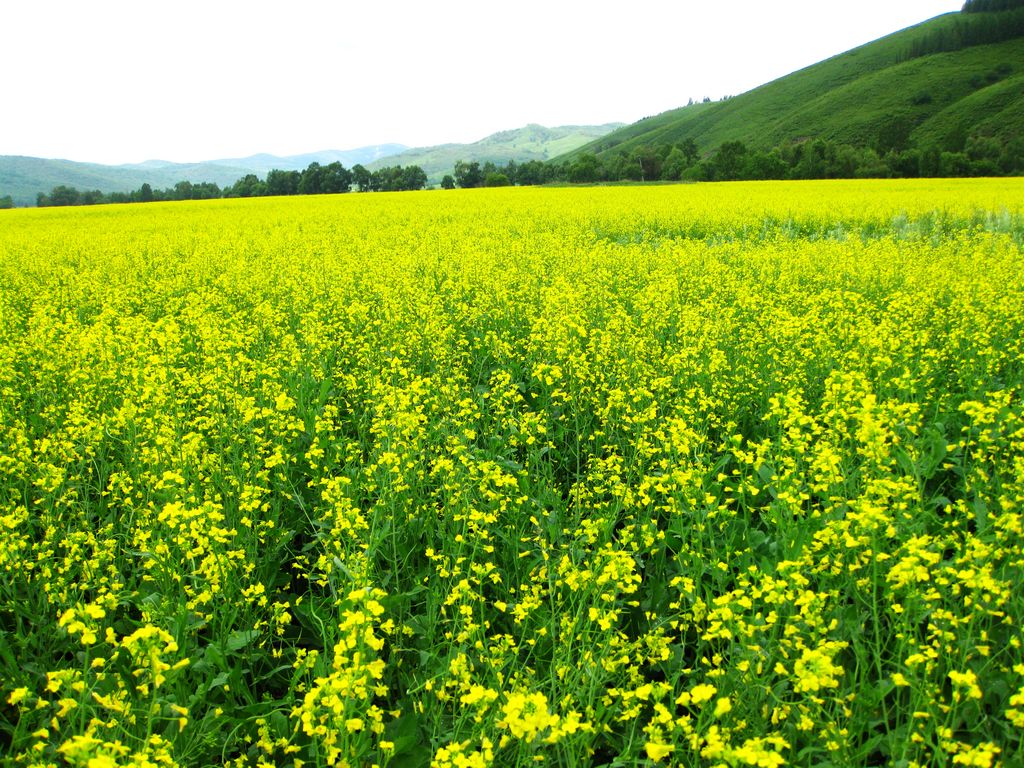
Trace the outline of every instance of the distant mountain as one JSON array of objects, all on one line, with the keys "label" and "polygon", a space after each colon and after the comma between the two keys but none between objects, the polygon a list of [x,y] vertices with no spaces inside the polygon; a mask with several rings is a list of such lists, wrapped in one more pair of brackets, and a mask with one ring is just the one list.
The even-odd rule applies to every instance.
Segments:
[{"label": "distant mountain", "polygon": [[[283,157],[276,155],[251,155],[246,158],[235,158],[208,161],[202,165],[208,164],[248,169],[250,173],[264,174],[268,171],[300,171],[308,168],[310,163],[318,163],[325,166],[331,163],[340,163],[348,169],[357,164],[366,165],[410,149],[406,144],[375,144],[371,146],[361,146],[354,150],[327,150]],[[121,166],[125,168],[169,168],[177,164],[158,160],[151,160],[131,166]]]},{"label": "distant mountain", "polygon": [[105,193],[136,190],[146,182],[155,188],[171,187],[179,181],[214,182],[221,186],[230,185],[252,170],[240,167],[232,167],[209,163],[185,164],[159,164],[158,160],[151,164],[140,164],[136,166],[117,166],[20,156],[0,156],[0,195],[11,195],[16,206],[34,205],[38,192],[48,192],[58,185],[70,186],[82,190],[99,190]]},{"label": "distant mountain", "polygon": [[1020,0],[973,0],[962,13],[945,14],[828,59],[737,96],[718,102],[693,104],[643,119],[571,151],[562,160],[593,152],[602,160],[643,147],[675,146],[692,139],[705,156],[726,142],[740,141],[752,149],[767,150],[787,143],[819,138],[853,146],[878,148],[938,146],[941,150],[960,151],[971,135],[990,136],[1005,142],[1024,136],[1024,5]]},{"label": "distant mountain", "polygon": [[511,160],[526,162],[533,160],[547,160],[570,151],[623,126],[622,122],[595,126],[564,126],[549,128],[534,123],[521,128],[498,132],[476,142],[467,144],[449,144],[409,149],[366,166],[371,170],[388,165],[419,165],[426,172],[429,184],[437,184],[445,174],[451,173],[457,160],[485,162],[489,161],[499,165],[507,164]]},{"label": "distant mountain", "polygon": [[242,158],[218,160],[195,163],[176,163],[159,160],[151,160],[136,164],[108,165],[21,156],[0,156],[0,196],[11,194],[16,206],[34,205],[38,192],[48,192],[58,185],[70,186],[82,190],[99,190],[105,193],[132,191],[147,183],[156,188],[166,188],[184,180],[192,182],[213,182],[222,187],[230,185],[247,174],[254,173],[263,177],[269,169],[302,170],[314,161],[324,165],[338,160],[348,168],[358,163],[366,164],[408,148],[402,144],[384,144],[349,150],[331,150],[284,157],[263,154]]}]

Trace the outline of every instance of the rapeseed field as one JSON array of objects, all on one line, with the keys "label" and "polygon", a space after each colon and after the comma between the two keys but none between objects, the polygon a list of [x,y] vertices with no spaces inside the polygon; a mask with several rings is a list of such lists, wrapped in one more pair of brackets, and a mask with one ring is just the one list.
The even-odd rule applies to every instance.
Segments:
[{"label": "rapeseed field", "polygon": [[332,196],[0,212],[0,754],[10,766],[436,766],[1020,766],[1024,728],[1024,181],[996,180],[778,183],[582,189],[518,189]]}]

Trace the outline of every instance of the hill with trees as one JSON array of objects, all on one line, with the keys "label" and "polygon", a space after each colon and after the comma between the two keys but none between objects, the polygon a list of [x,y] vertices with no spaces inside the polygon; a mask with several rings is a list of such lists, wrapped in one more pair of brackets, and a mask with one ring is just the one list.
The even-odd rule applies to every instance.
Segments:
[{"label": "hill with trees", "polygon": [[404,145],[386,144],[347,150],[329,150],[283,157],[265,154],[246,157],[184,164],[158,160],[151,160],[136,164],[110,165],[21,156],[0,156],[0,202],[8,195],[17,206],[34,205],[41,191],[61,187],[101,192],[105,195],[129,195],[147,185],[154,189],[171,188],[182,182],[193,184],[212,184],[228,188],[247,175],[264,175],[273,170],[302,171],[312,163],[324,166],[337,162],[350,167],[379,160],[407,149]]},{"label": "hill with trees", "polygon": [[[359,163],[349,169],[337,161],[322,165],[314,160],[303,170],[271,169],[262,180],[257,174],[247,174],[223,189],[213,182],[193,183],[185,179],[166,189],[154,188],[147,182],[137,189],[126,192],[105,193],[100,190],[80,190],[73,186],[57,185],[48,193],[37,193],[36,200],[37,207],[52,207],[128,203],[137,203],[273,196],[339,194],[351,192],[408,191],[424,189],[427,182],[426,174],[417,166],[388,166],[371,171]],[[0,198],[0,208],[12,208],[11,197]]]},{"label": "hill with trees", "polygon": [[[1013,172],[1024,152],[1024,0],[971,0],[960,13],[946,14],[839,55],[735,97],[716,102],[693,104],[654,116],[612,132],[557,159],[556,163],[578,166],[583,178],[594,163],[606,177],[625,167],[631,174],[652,178],[679,178],[702,161],[712,171],[708,161],[725,150],[723,178],[730,178],[732,158],[745,162],[759,154],[767,178],[787,164],[791,171],[816,142],[818,155],[845,154],[847,171],[859,175],[935,175]],[[694,170],[692,178],[708,177]]]},{"label": "hill with trees", "polygon": [[40,192],[60,186],[93,191],[97,190],[104,194],[125,193],[139,189],[144,183],[154,187],[171,187],[184,179],[192,183],[210,182],[221,186],[229,185],[250,171],[246,168],[222,166],[217,164],[168,164],[150,168],[135,166],[118,166],[21,156],[0,156],[0,194],[11,196],[14,206],[34,205]]},{"label": "hill with trees", "polygon": [[501,131],[469,144],[448,144],[410,149],[374,163],[368,163],[367,167],[372,170],[381,166],[394,163],[419,165],[426,172],[430,185],[440,184],[445,174],[451,173],[457,161],[499,164],[545,161],[563,154],[622,127],[622,122],[596,126],[562,126],[550,128],[532,123],[517,129]]}]

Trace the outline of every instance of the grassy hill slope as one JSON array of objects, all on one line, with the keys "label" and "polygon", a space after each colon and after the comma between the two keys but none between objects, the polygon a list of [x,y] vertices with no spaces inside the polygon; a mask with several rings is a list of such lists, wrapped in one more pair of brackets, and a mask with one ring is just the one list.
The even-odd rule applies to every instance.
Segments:
[{"label": "grassy hill slope", "polygon": [[492,162],[498,165],[505,165],[511,160],[522,162],[537,160],[545,161],[570,151],[622,126],[618,123],[598,126],[563,126],[551,128],[533,124],[517,129],[502,131],[470,144],[447,144],[430,147],[416,148],[379,160],[366,166],[372,170],[385,166],[404,165],[419,165],[427,173],[429,183],[437,184],[444,174],[451,173],[456,161]]},{"label": "grassy hill slope", "polygon": [[48,192],[57,185],[71,186],[81,190],[99,190],[105,193],[131,191],[148,182],[154,188],[169,187],[182,180],[194,182],[213,182],[222,186],[231,184],[250,171],[246,169],[205,163],[164,165],[160,167],[136,167],[114,166],[21,156],[0,156],[0,195],[11,195],[16,205],[34,205],[38,192]]},{"label": "grassy hill slope", "polygon": [[176,163],[153,159],[139,164],[107,165],[22,156],[0,156],[0,195],[11,195],[16,205],[34,205],[38,192],[48,192],[57,185],[71,186],[83,191],[99,190],[105,193],[132,191],[147,183],[156,188],[173,187],[178,181],[213,182],[222,187],[231,185],[244,176],[253,173],[263,176],[271,169],[302,170],[312,162],[327,163],[338,161],[349,167],[357,163],[365,163],[407,149],[403,145],[389,144],[349,150],[330,150],[293,156],[255,155],[249,157],[191,163]]},{"label": "grassy hill slope", "polygon": [[693,139],[704,154],[727,141],[741,141],[753,148],[763,149],[808,138],[821,138],[843,143],[887,149],[887,143],[932,141],[957,150],[967,135],[976,131],[996,131],[1004,138],[1024,132],[1024,79],[1024,37],[942,51],[947,41],[998,15],[951,13],[916,25],[806,68],[722,102],[698,104],[666,112],[615,131],[568,154],[567,158],[591,151],[601,156],[634,150],[640,146],[674,144]]}]

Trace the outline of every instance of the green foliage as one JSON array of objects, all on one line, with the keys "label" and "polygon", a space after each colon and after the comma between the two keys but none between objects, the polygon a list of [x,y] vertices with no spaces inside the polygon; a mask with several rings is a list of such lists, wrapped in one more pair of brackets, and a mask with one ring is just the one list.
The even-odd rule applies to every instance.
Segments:
[{"label": "green foliage", "polygon": [[533,160],[525,163],[518,164],[514,175],[510,175],[510,179],[514,182],[521,185],[534,185],[541,184],[550,179],[550,166],[537,160]]},{"label": "green foliage", "polygon": [[115,166],[18,156],[0,156],[0,195],[10,194],[16,206],[34,205],[39,190],[48,190],[61,185],[83,190],[99,190],[105,195],[115,194],[125,196],[140,188],[143,183],[149,183],[153,189],[173,187],[179,181],[187,179],[194,184],[199,182],[216,184],[220,188],[231,185],[252,169],[212,163],[183,164],[161,163],[130,166]]},{"label": "green foliage", "polygon": [[[622,126],[619,122],[605,125],[548,127],[532,124],[517,129],[502,131],[470,144],[449,144],[409,149],[399,154],[368,164],[371,170],[394,162],[413,163],[423,168],[431,184],[439,184],[445,174],[450,173],[456,161],[476,161],[483,165],[488,162],[500,166],[513,162],[518,164],[534,161],[543,162],[571,151]],[[509,177],[514,180],[517,174],[511,173]]]},{"label": "green foliage", "polygon": [[650,181],[659,179],[661,175],[662,163],[662,158],[658,149],[650,145],[645,145],[635,149],[630,156],[631,164],[640,181]]},{"label": "green foliage", "polygon": [[425,172],[418,166],[389,166],[373,171],[370,175],[368,191],[408,191],[422,189],[427,185],[427,178]]},{"label": "green foliage", "polygon": [[1018,7],[1014,10],[1001,9],[1001,13],[986,13],[978,15],[963,15],[957,18],[952,25],[937,28],[928,34],[915,40],[909,48],[909,57],[914,58],[940,52],[954,51],[973,46],[1002,42],[1024,35],[1024,7]]},{"label": "green foliage", "polygon": [[49,194],[39,193],[35,202],[40,207],[87,205],[115,203],[193,200],[220,198],[245,198],[267,196],[308,195],[348,193],[355,182],[360,191],[401,191],[423,189],[428,181],[423,170],[416,166],[400,167],[385,167],[373,172],[358,164],[349,171],[338,160],[322,166],[314,160],[303,172],[272,169],[264,182],[255,174],[247,174],[223,190],[211,182],[196,183],[181,181],[166,190],[153,189],[149,183],[145,183],[135,192],[105,194],[98,190],[83,192],[66,185],[57,185]]},{"label": "green foliage", "polygon": [[725,181],[743,179],[748,150],[744,142],[732,141],[723,144],[713,158],[711,165],[713,170],[712,178]]},{"label": "green foliage", "polygon": [[454,171],[454,178],[457,185],[461,188],[475,188],[481,186],[484,180],[484,176],[479,162],[475,161],[468,162],[460,160],[455,162]]},{"label": "green foliage", "polygon": [[962,9],[963,13],[998,12],[1024,7],[1024,0],[967,0]]},{"label": "green foliage", "polygon": [[302,175],[299,171],[288,171],[275,169],[268,172],[265,183],[267,195],[276,196],[282,196],[298,194],[299,186]]},{"label": "green foliage", "polygon": [[509,186],[511,183],[509,177],[504,173],[495,171],[487,174],[484,180],[484,187],[496,187]]},{"label": "green foliage", "polygon": [[877,146],[864,147],[818,139],[791,143],[767,150],[752,148],[739,141],[726,142],[703,159],[687,160],[687,154],[680,147],[640,148],[628,156],[624,153],[610,156],[581,154],[571,162],[549,164],[550,180],[573,183],[660,180],[667,181],[719,181],[789,179],[888,178],[987,176],[1016,175],[1024,171],[1024,136],[1007,140],[985,133],[974,133],[962,140],[954,151],[934,141],[917,146],[908,146],[906,127],[883,127]]},{"label": "green foliage", "polygon": [[961,151],[969,134],[991,134],[1006,142],[1024,133],[1024,33],[1019,26],[1018,9],[1001,13],[947,14],[888,36],[721,102],[691,105],[650,117],[608,134],[554,161],[557,165],[591,152],[609,168],[623,152],[628,156],[642,147],[682,147],[691,140],[707,153],[729,141],[740,141],[750,149],[768,152],[774,148],[820,138],[830,142],[887,153],[939,145],[943,151]]},{"label": "green foliage", "polygon": [[369,191],[371,180],[371,174],[369,170],[361,164],[357,164],[352,168],[353,180],[360,192]]},{"label": "green foliage", "polygon": [[[265,184],[254,174],[247,174],[236,182],[226,193],[226,197],[237,197],[244,198],[262,196],[266,194]],[[316,185],[316,173],[311,174],[304,174],[302,181],[307,183],[306,190],[300,182],[300,194],[309,194],[319,192],[318,187],[311,190],[310,186]]]},{"label": "green foliage", "polygon": [[662,167],[661,179],[668,181],[675,181],[679,180],[689,164],[686,156],[680,147],[672,147]]},{"label": "green foliage", "polygon": [[592,183],[598,180],[599,167],[599,163],[595,155],[585,154],[578,157],[568,171],[568,181],[575,183]]}]

